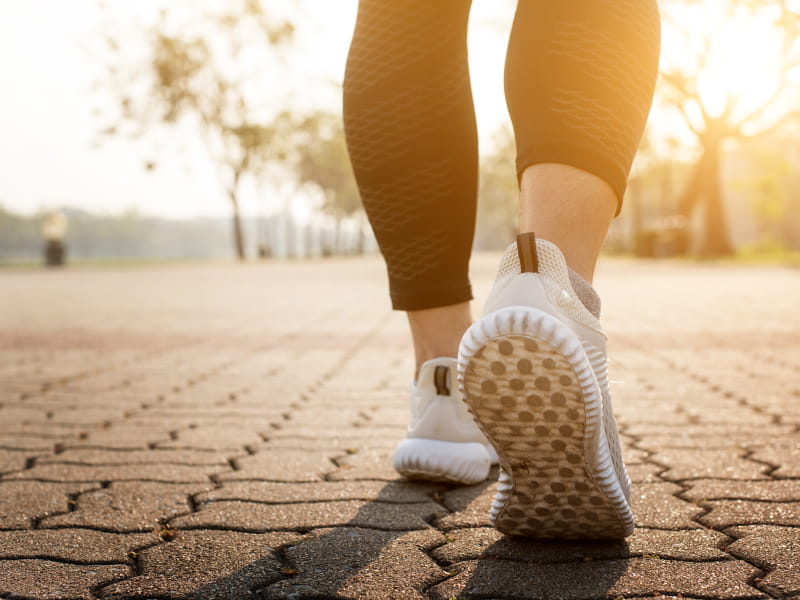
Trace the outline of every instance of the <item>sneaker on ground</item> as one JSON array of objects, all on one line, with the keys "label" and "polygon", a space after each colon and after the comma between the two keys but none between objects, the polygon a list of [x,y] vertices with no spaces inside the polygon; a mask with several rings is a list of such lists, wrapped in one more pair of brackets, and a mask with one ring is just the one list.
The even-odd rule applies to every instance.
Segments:
[{"label": "sneaker on ground", "polygon": [[622,538],[633,533],[634,519],[630,506],[630,483],[621,456],[617,428],[608,391],[606,337],[597,319],[586,309],[571,287],[567,264],[560,250],[552,243],[534,238],[533,234],[523,234],[506,250],[483,316],[464,334],[459,351],[459,376],[467,405],[499,456],[501,468],[498,490],[489,515],[495,526],[505,534],[539,538],[580,539]]},{"label": "sneaker on ground", "polygon": [[412,383],[410,392],[412,417],[407,432],[407,438],[399,444],[394,455],[394,468],[407,478],[470,484],[479,483],[487,478],[491,465],[498,462],[495,451],[478,428],[463,402],[462,396],[457,387],[457,359],[442,357],[425,362],[420,369],[417,382]]}]

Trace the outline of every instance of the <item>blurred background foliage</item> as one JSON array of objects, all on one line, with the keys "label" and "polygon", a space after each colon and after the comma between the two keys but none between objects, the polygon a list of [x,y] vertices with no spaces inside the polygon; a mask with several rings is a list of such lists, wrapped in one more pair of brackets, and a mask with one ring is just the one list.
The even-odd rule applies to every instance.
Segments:
[{"label": "blurred background foliage", "polygon": [[[113,31],[105,32],[104,77],[98,86],[113,98],[114,112],[104,114],[97,127],[100,138],[147,138],[166,130],[180,136],[191,130],[209,155],[230,210],[229,224],[214,220],[171,222],[134,214],[98,218],[75,210],[70,213],[70,244],[77,257],[122,256],[136,258],[206,258],[228,256],[231,248],[240,260],[256,251],[263,256],[323,255],[376,250],[358,198],[347,153],[339,112],[286,105],[281,111],[267,110],[269,96],[281,82],[275,71],[276,60],[291,64],[296,24],[271,12],[267,0],[232,0],[201,9],[187,3],[168,4],[153,23],[136,30],[143,52],[131,54]],[[800,59],[800,2],[785,0],[663,0],[662,11],[664,49],[653,113],[633,170],[623,212],[613,225],[606,250],[648,256],[693,255],[716,258],[757,250],[789,253],[800,250]],[[482,148],[477,249],[503,248],[516,231],[517,203],[513,137],[508,126],[497,131],[489,147]],[[278,180],[292,182],[290,188],[315,199],[308,208],[315,218],[295,225],[289,199],[281,212],[267,220],[243,219],[240,208],[242,194]],[[21,217],[2,211],[0,215],[0,260],[16,260],[39,251],[41,216]],[[144,170],[158,170],[161,158],[157,153]]]}]

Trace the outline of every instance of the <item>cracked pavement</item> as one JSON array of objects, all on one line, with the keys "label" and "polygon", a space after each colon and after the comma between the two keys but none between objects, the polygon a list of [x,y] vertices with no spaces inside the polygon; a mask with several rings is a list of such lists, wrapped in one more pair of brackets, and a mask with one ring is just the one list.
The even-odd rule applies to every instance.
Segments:
[{"label": "cracked pavement", "polygon": [[[491,481],[468,487],[405,482],[391,468],[392,449],[404,434],[412,360],[403,314],[390,312],[381,260],[374,257],[239,265],[214,264],[0,271],[0,598],[68,600],[72,599],[401,598],[405,599],[800,598],[800,269],[605,259],[595,280],[604,302],[603,321],[610,338],[612,393],[631,479],[638,526],[633,537],[621,542],[540,542],[506,538],[491,528],[486,514],[496,485]],[[478,307],[488,291],[498,256],[478,254],[472,262]]]}]

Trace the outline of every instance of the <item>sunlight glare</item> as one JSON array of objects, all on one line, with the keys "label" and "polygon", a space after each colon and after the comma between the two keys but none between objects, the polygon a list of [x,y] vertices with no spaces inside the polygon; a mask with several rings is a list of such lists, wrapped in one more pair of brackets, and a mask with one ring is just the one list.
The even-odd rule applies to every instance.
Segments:
[{"label": "sunlight glare", "polygon": [[779,60],[781,49],[781,39],[764,19],[747,19],[739,15],[726,24],[714,37],[706,68],[699,75],[697,83],[699,93],[710,115],[714,117],[720,116],[729,102],[734,103],[736,113],[743,115],[755,111],[765,103],[780,83]]}]

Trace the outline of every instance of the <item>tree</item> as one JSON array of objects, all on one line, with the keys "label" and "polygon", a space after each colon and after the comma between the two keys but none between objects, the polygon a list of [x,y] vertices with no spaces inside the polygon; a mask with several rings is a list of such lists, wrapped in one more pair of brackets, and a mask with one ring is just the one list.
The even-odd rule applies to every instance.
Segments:
[{"label": "tree", "polygon": [[355,213],[362,208],[347,149],[341,116],[330,112],[315,111],[296,121],[292,125],[293,137],[291,146],[288,150],[296,176],[301,184],[309,184],[318,188],[323,194],[323,209],[338,220]]},{"label": "tree", "polygon": [[301,118],[287,119],[291,124],[291,131],[286,137],[290,144],[287,153],[296,178],[301,185],[311,185],[322,193],[322,210],[333,217],[336,223],[336,238],[333,243],[337,249],[341,243],[341,224],[344,219],[356,215],[361,215],[360,250],[363,250],[364,214],[346,143],[341,115],[325,111],[315,111]]},{"label": "tree", "polygon": [[197,4],[184,14],[177,6],[161,11],[154,24],[138,32],[145,43],[146,51],[138,63],[130,64],[117,37],[108,36],[107,43],[113,57],[108,68],[108,85],[116,97],[120,112],[104,133],[116,135],[127,125],[133,125],[132,136],[150,133],[158,124],[176,128],[189,126],[200,136],[218,172],[232,209],[235,250],[239,259],[245,259],[245,244],[240,215],[240,199],[243,179],[257,176],[270,160],[281,157],[278,149],[280,124],[264,110],[264,91],[269,92],[269,73],[274,72],[274,50],[292,40],[293,28],[289,22],[273,20],[264,10],[259,0],[231,0],[217,5],[220,12],[203,13]]},{"label": "tree", "polygon": [[792,11],[789,0],[732,0],[720,1],[682,0],[669,3],[671,10],[665,11],[665,33],[676,34],[675,48],[683,47],[682,61],[667,56],[661,75],[663,85],[660,98],[667,105],[676,110],[698,144],[700,152],[691,176],[678,202],[677,213],[688,218],[701,204],[704,209],[704,232],[701,250],[704,255],[727,255],[732,253],[722,196],[720,168],[724,142],[766,135],[798,116],[797,106],[798,86],[794,77],[800,62],[800,15]]}]

